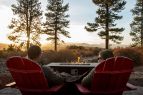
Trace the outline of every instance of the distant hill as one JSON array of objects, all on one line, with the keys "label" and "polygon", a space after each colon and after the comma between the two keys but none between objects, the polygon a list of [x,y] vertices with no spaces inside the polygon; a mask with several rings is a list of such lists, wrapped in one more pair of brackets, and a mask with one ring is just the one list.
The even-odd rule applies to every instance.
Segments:
[{"label": "distant hill", "polygon": [[[81,43],[63,43],[65,44],[61,43],[63,44],[58,45],[58,49],[62,49],[68,46],[74,45],[78,46],[89,47],[95,47],[104,48],[105,46],[105,44],[103,43],[99,44],[95,44]],[[48,49],[53,50],[54,48],[54,44],[48,43],[50,44],[46,44],[42,45],[42,49],[47,50]],[[116,44],[111,44],[111,46],[110,44],[111,48],[122,47],[127,47],[130,45]]]},{"label": "distant hill", "polygon": [[8,44],[0,43],[0,50],[4,50],[3,49],[8,47]]},{"label": "distant hill", "polygon": [[[105,44],[104,43],[98,44],[94,44],[82,43],[81,43],[76,44],[81,46],[88,47],[95,47],[104,48],[105,46]],[[110,44],[111,49],[112,48],[121,47],[128,47],[130,45],[118,44]]]}]

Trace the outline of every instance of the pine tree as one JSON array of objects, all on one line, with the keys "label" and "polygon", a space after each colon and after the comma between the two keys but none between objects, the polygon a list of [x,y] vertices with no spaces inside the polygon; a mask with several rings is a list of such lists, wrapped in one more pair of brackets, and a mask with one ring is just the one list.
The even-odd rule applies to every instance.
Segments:
[{"label": "pine tree", "polygon": [[126,3],[124,0],[93,0],[93,3],[98,6],[98,8],[96,12],[98,16],[95,18],[95,22],[91,23],[87,23],[87,27],[86,25],[85,28],[88,32],[92,32],[99,31],[98,34],[101,38],[101,39],[105,39],[105,48],[108,49],[109,47],[109,40],[113,41],[114,42],[119,44],[123,39],[123,37],[118,34],[121,34],[123,30],[124,32],[124,28],[118,28],[114,26],[116,26],[115,21],[121,19],[122,17],[123,16],[119,16],[118,13],[122,11],[120,10],[123,10]]},{"label": "pine tree", "polygon": [[54,50],[57,51],[58,40],[59,41],[60,41],[60,37],[61,35],[69,38],[70,36],[69,37],[69,32],[64,29],[67,28],[68,28],[69,22],[70,21],[66,19],[70,16],[64,13],[67,11],[68,11],[69,7],[69,5],[68,4],[64,5],[63,4],[63,0],[48,0],[47,11],[46,15],[45,13],[46,18],[46,22],[44,24],[44,34],[47,34],[48,36],[47,40],[50,40],[54,42]]},{"label": "pine tree", "polygon": [[8,38],[16,44],[18,44],[22,46],[26,46],[28,50],[30,44],[36,44],[40,45],[39,39],[39,35],[41,30],[41,18],[42,14],[41,7],[41,2],[40,4],[39,0],[17,0],[17,4],[13,4],[12,7],[13,15],[14,13],[15,17],[13,17],[9,26],[9,30],[10,29],[12,30],[8,37]]},{"label": "pine tree", "polygon": [[132,39],[133,43],[134,41],[133,46],[143,46],[143,0],[136,0],[136,4],[134,8],[134,9],[131,10],[132,14],[133,12],[134,17],[132,23],[130,24],[131,30],[130,34],[133,38]]}]

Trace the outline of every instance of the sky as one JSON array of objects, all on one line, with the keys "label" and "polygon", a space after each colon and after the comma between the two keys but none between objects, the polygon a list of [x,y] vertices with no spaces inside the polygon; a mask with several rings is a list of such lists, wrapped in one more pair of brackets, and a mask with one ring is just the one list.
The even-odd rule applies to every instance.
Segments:
[{"label": "sky", "polygon": [[[105,40],[101,39],[97,34],[97,32],[91,33],[87,32],[84,28],[85,27],[87,22],[93,22],[96,16],[96,11],[97,7],[93,4],[92,0],[64,0],[64,4],[69,3],[69,11],[66,13],[70,15],[70,16],[68,19],[70,20],[70,24],[68,29],[67,29],[70,33],[71,38],[66,38],[62,37],[62,38],[65,42],[66,43],[70,42],[77,43],[83,43],[96,44],[100,44],[105,42]],[[16,0],[0,0],[0,43],[10,43],[12,42],[8,40],[7,36],[10,32],[9,28],[8,30],[8,25],[9,25],[11,20],[13,16],[13,11],[12,13],[11,6],[12,4],[16,4]],[[124,27],[125,29],[125,30],[122,34],[124,37],[124,41],[123,39],[122,44],[124,44],[128,45],[132,43],[131,38],[129,34],[130,30],[130,26],[129,26],[132,21],[132,19],[133,17],[131,12],[130,11],[133,7],[134,9],[135,1],[137,0],[126,0],[127,2],[126,6],[125,4],[125,9],[120,13],[119,14],[123,16],[123,19],[122,19],[118,21],[117,22],[118,27]],[[39,0],[42,4],[42,10],[44,11],[46,10],[47,0]],[[46,36],[42,36],[41,39],[41,43],[47,43]]]}]

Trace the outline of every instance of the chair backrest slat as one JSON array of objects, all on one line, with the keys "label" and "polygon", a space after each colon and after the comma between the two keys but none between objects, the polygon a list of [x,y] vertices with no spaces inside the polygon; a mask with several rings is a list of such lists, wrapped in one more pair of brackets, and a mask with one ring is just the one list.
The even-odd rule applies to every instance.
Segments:
[{"label": "chair backrest slat", "polygon": [[31,60],[24,58],[16,56],[14,57],[12,57],[7,60],[7,66],[9,70],[12,75],[12,76],[16,82],[17,86],[21,91],[23,93],[30,91],[36,91],[34,92],[39,91],[37,92],[41,91],[41,92],[48,89],[48,84],[43,72],[41,68],[38,64]]},{"label": "chair backrest slat", "polygon": [[133,67],[133,61],[131,59],[124,57],[120,57],[122,56],[118,57],[110,58],[106,60],[101,63],[96,67],[95,72],[93,77],[91,90],[96,93],[102,93],[100,94],[104,93],[108,94],[109,92],[109,95],[112,93],[122,93],[124,90],[126,86],[126,84],[132,71]]}]

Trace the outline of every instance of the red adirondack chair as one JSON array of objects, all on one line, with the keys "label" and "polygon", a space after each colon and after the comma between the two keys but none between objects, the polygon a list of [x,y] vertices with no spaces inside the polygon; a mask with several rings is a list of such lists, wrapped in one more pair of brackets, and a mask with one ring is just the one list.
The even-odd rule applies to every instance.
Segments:
[{"label": "red adirondack chair", "polygon": [[91,87],[91,89],[88,89],[79,84],[76,84],[77,87],[79,91],[83,94],[87,94],[92,95],[90,94],[97,95],[122,95],[123,92],[126,88],[126,84],[132,71],[133,67],[133,61],[131,59],[124,57],[113,57],[115,58],[110,58],[102,62],[96,67],[92,82]]},{"label": "red adirondack chair", "polygon": [[48,87],[48,83],[41,68],[38,64],[33,61],[29,60],[25,58],[14,56],[16,57],[12,57],[8,59],[6,63],[7,63],[7,66],[12,76],[16,83],[16,85],[23,95],[47,95],[55,93],[62,87],[62,85],[56,86],[55,86],[51,88]]}]

